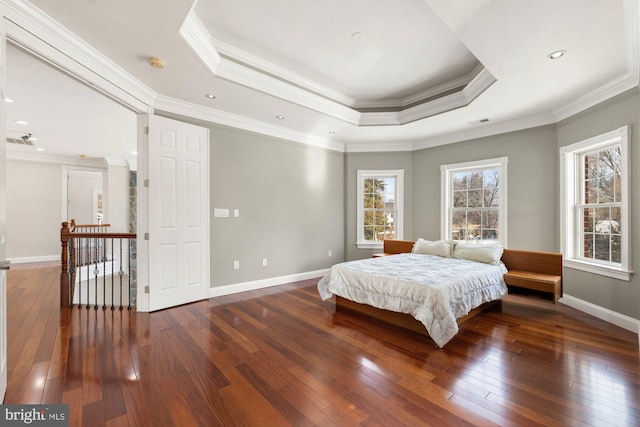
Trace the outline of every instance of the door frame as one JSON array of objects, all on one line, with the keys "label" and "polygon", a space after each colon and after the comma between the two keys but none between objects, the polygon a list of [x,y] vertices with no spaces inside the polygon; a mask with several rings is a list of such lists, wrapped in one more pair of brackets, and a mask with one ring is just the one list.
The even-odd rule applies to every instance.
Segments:
[{"label": "door frame", "polygon": [[68,177],[75,172],[83,173],[81,172],[102,173],[103,212],[105,215],[108,211],[108,168],[80,166],[76,166],[64,164],[61,167],[61,198],[62,196],[61,205],[61,222],[69,221],[73,218],[68,218]]},{"label": "door frame", "polygon": [[[6,34],[6,42],[25,50],[46,63],[50,64],[64,73],[94,88],[135,113],[140,117],[153,113],[157,96],[155,92],[123,71],[107,58],[99,53],[92,47],[45,14],[27,3],[10,1],[0,3],[1,24]],[[146,231],[147,203],[142,180],[138,180],[137,227],[138,239],[138,296],[137,309],[142,312],[148,305],[148,301],[143,290],[148,283],[148,249],[143,237]],[[137,135],[138,171],[145,172],[146,136],[139,126]],[[66,221],[66,199],[60,216]],[[4,54],[0,60],[0,66],[5,66]],[[0,125],[4,131],[7,126],[3,121]],[[66,176],[63,180],[66,188]]]},{"label": "door frame", "polygon": [[[209,297],[210,272],[210,226],[209,222],[210,202],[209,129],[178,120],[154,115],[145,115],[140,122],[147,125],[141,129],[144,138],[143,163],[138,165],[138,212],[145,216],[143,221],[138,220],[138,241],[142,240],[145,260],[144,265],[145,269],[144,282],[138,277],[138,282],[151,286],[146,293],[144,287],[138,286],[138,295],[145,301],[145,305],[138,305],[138,311],[160,310],[173,306],[201,300]],[[179,177],[182,169],[184,181],[177,179],[175,228],[161,225],[157,207],[152,204],[164,198],[157,193],[162,187],[161,181],[169,176],[160,172],[161,158],[177,160],[175,178]],[[167,303],[159,303],[171,289],[163,289],[163,281],[159,266],[170,264],[174,260],[176,268],[176,289],[181,288],[186,292],[180,292]],[[177,250],[176,257],[161,263],[158,258],[162,247],[174,245]],[[187,176],[187,164],[198,163],[198,184],[189,186]],[[162,146],[163,139],[161,130],[168,131],[168,135],[175,135],[176,150],[169,149],[170,154],[166,152],[167,148]],[[190,213],[197,211],[198,223],[187,224],[188,206],[197,208]],[[185,200],[179,201],[181,196],[191,193],[193,188],[198,188],[193,205]],[[201,249],[192,257],[187,257],[188,247],[195,244]],[[190,260],[199,259],[198,267],[193,270],[189,269]],[[140,209],[140,193],[144,199],[144,208]],[[198,143],[188,148],[194,136]],[[148,240],[146,233],[152,236]],[[195,276],[190,277],[189,270]],[[199,150],[193,151],[197,145]],[[178,154],[175,158],[171,154]],[[189,282],[190,278],[196,281]]]},{"label": "door frame", "polygon": [[144,237],[148,230],[148,214],[149,210],[148,195],[148,188],[145,184],[145,180],[148,175],[148,144],[149,114],[138,114],[137,119],[137,153],[136,201],[137,211],[136,231],[137,235],[136,243],[137,253],[137,292],[136,307],[137,311],[146,312],[150,311],[150,302],[148,286],[149,282],[149,241]]}]

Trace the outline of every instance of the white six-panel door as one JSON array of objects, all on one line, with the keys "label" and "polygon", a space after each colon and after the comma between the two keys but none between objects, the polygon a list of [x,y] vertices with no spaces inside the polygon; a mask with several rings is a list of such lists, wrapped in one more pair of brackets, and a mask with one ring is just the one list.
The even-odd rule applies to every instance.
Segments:
[{"label": "white six-panel door", "polygon": [[209,133],[208,129],[157,116],[149,116],[148,168],[149,282],[149,309],[152,311],[208,298],[210,282],[209,235]]}]

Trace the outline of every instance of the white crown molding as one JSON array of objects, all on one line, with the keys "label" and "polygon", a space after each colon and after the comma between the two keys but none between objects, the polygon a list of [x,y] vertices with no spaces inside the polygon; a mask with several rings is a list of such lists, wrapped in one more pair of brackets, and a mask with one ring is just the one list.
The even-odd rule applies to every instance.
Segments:
[{"label": "white crown molding", "polygon": [[468,84],[462,90],[404,110],[395,112],[378,112],[362,113],[362,117],[360,121],[360,126],[371,125],[402,125],[466,106],[472,102],[497,80],[486,68],[482,68]]},{"label": "white crown molding", "polygon": [[[355,103],[355,100],[343,94],[328,88],[272,63],[222,41],[212,37],[194,10],[192,9],[187,16],[179,32],[187,44],[192,50],[204,63],[212,73],[218,75],[224,71],[219,71],[220,63],[224,61],[232,62],[225,58],[221,58],[221,54],[234,59],[239,65],[245,64],[264,73],[274,76],[283,81],[288,82],[344,105],[351,106]],[[257,86],[259,82],[244,84],[250,87]],[[229,75],[229,81],[234,77]]]},{"label": "white crown molding", "polygon": [[554,110],[553,113],[556,121],[561,121],[609,99],[626,91],[638,86],[638,77],[632,74],[627,74],[619,78],[578,98],[570,103]]},{"label": "white crown molding", "polygon": [[[0,7],[8,40],[26,49],[49,63],[87,83],[116,101],[139,113],[152,113],[154,105],[167,111],[292,141],[342,152],[409,151],[556,123],[634,87],[640,83],[640,7],[637,0],[624,0],[624,5],[627,57],[627,74],[549,113],[492,124],[433,137],[411,143],[350,143],[347,148],[343,143],[291,130],[255,120],[160,96],[71,32],[26,1],[16,0],[0,0]],[[220,56],[209,33],[192,9],[179,32],[210,70],[228,79],[237,78],[239,83],[246,86],[259,85],[259,90],[337,118],[358,126],[381,125],[399,125],[456,108],[461,96],[452,97],[453,104],[442,100],[430,106],[426,102],[399,113],[360,113],[347,106],[321,95],[323,89],[318,86],[313,90],[307,90],[228,60]],[[463,97],[472,101],[488,87],[487,82],[496,80],[486,69],[476,70],[474,79],[463,89]],[[41,153],[21,154],[9,151],[9,158],[60,163],[50,155]],[[81,166],[93,159],[76,159],[66,158],[63,162]],[[218,42],[222,49],[234,53],[232,48]],[[260,58],[240,56],[249,63]],[[285,73],[294,82],[305,83]],[[413,96],[400,101],[412,103]]]},{"label": "white crown molding", "polygon": [[47,62],[70,74],[79,78],[113,99],[138,113],[149,112],[148,106],[153,104],[155,92],[129,74],[115,63],[107,58],[87,43],[69,31],[62,25],[27,2],[18,0],[2,0],[2,13],[8,40],[26,49]]},{"label": "white crown molding", "polygon": [[[210,71],[218,77],[303,106],[353,124],[359,124],[360,113],[349,107],[287,82],[283,79],[275,78],[268,74],[221,57],[213,44],[213,39],[200,20],[192,9],[179,31],[184,40]],[[249,54],[245,54],[245,59],[249,58]]]},{"label": "white crown molding", "polygon": [[105,157],[104,159],[106,163],[108,166],[121,167],[128,167],[130,164],[128,159],[122,158]]},{"label": "white crown molding", "polygon": [[623,4],[623,9],[625,26],[627,69],[627,73],[615,80],[582,96],[568,104],[554,110],[553,112],[557,121],[563,120],[609,99],[626,91],[638,86],[640,83],[640,3],[636,0],[625,0]]},{"label": "white crown molding", "polygon": [[415,94],[402,98],[378,100],[357,100],[353,106],[358,109],[367,108],[402,108],[429,98],[436,97],[441,94],[467,85],[471,82],[485,69],[482,64],[478,64],[473,71],[466,75],[431,88],[418,92]]},{"label": "white crown molding", "polygon": [[205,107],[173,98],[163,96],[159,96],[156,101],[155,110],[161,111],[189,117],[210,122],[257,133],[334,151],[345,152],[344,143],[327,139],[319,138],[309,134],[292,130],[230,113]]},{"label": "white crown molding", "polygon": [[414,150],[412,142],[408,141],[402,142],[378,142],[356,143],[350,143],[346,144],[346,153],[362,153],[385,152],[409,152]]},{"label": "white crown molding", "polygon": [[32,162],[54,164],[99,168],[105,168],[107,164],[106,160],[102,158],[83,158],[72,156],[68,156],[56,154],[51,154],[43,152],[25,151],[12,149],[8,143],[7,145],[7,159]]},{"label": "white crown molding", "polygon": [[218,70],[217,76],[233,82],[308,108],[349,123],[358,125],[360,121],[361,113],[349,107],[328,99],[306,90],[253,69],[231,61],[222,58]]},{"label": "white crown molding", "polygon": [[179,30],[179,34],[182,36],[186,43],[201,60],[206,67],[214,74],[217,74],[218,67],[220,63],[221,58],[218,52],[211,42],[212,38],[204,25],[192,8]]},{"label": "white crown molding", "polygon": [[247,52],[220,40],[212,38],[212,42],[216,49],[222,54],[233,59],[239,63],[248,65],[252,67],[274,76],[284,81],[301,87],[337,102],[352,107],[356,104],[356,100],[344,94],[329,88],[282,67]]},{"label": "white crown molding", "polygon": [[470,101],[467,95],[463,91],[450,94],[444,97],[439,98],[427,103],[418,105],[414,107],[404,110],[399,113],[400,120],[400,124],[404,124],[419,120],[469,105]]},{"label": "white crown molding", "polygon": [[477,72],[469,84],[463,89],[463,93],[467,99],[468,103],[472,102],[475,99],[479,96],[494,83],[498,80],[489,71],[489,70],[483,67],[479,70]]},{"label": "white crown molding", "polygon": [[359,125],[364,126],[380,126],[401,125],[403,124],[401,118],[401,111],[392,111],[388,112],[382,111],[380,112],[367,112],[363,113],[360,120]]},{"label": "white crown molding", "polygon": [[625,20],[626,49],[627,67],[628,71],[633,77],[637,83],[640,83],[640,3],[636,0],[625,0],[623,4]]},{"label": "white crown molding", "polygon": [[466,84],[462,91],[429,101],[402,111],[382,112],[360,112],[355,109],[355,105],[373,107],[393,108],[406,106],[424,99],[420,96],[436,97],[435,89],[426,90],[412,96],[389,102],[372,100],[360,102],[336,91],[332,90],[247,52],[213,38],[192,8],[181,27],[180,33],[184,40],[210,71],[218,77],[259,91],[305,107],[358,126],[399,125],[421,119],[467,105],[496,80],[481,64],[468,75],[438,87],[441,90],[451,90]]},{"label": "white crown molding", "polygon": [[543,113],[541,114],[492,124],[480,125],[475,125],[476,127],[444,135],[437,136],[420,141],[413,142],[413,150],[419,150],[447,144],[452,143],[466,141],[474,139],[492,136],[515,131],[527,129],[556,123],[555,117],[550,113]]}]

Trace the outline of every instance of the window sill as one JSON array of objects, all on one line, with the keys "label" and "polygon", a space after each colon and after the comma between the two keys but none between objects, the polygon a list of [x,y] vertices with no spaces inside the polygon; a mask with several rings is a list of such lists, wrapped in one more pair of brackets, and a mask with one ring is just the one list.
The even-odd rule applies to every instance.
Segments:
[{"label": "window sill", "polygon": [[630,281],[633,271],[625,270],[621,268],[616,268],[574,259],[565,259],[563,263],[564,267],[580,270],[609,277],[620,280]]},{"label": "window sill", "polygon": [[382,249],[383,247],[383,242],[381,241],[375,242],[365,241],[363,242],[356,242],[356,245],[358,249]]}]

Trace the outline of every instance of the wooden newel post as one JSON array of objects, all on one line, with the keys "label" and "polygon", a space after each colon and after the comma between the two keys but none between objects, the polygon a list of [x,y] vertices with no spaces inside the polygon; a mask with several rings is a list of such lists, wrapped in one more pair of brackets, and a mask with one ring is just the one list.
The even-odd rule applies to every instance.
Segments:
[{"label": "wooden newel post", "polygon": [[70,303],[69,293],[70,287],[69,258],[69,222],[62,222],[62,225],[60,233],[61,247],[61,263],[60,286],[60,307],[69,307]]}]

